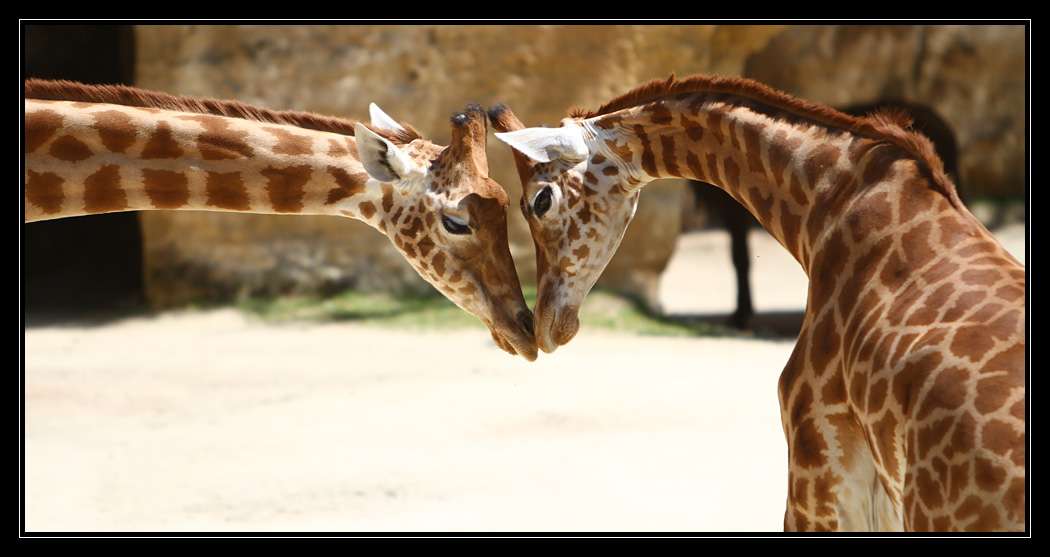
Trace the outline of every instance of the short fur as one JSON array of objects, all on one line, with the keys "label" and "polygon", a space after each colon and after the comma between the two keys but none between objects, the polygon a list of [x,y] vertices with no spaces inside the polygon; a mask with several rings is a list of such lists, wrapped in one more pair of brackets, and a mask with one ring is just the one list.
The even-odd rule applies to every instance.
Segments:
[{"label": "short fur", "polygon": [[[72,81],[29,79],[24,82],[25,98],[33,99],[101,103],[162,109],[239,118],[248,120],[295,126],[307,129],[353,136],[356,121],[297,111],[279,111],[258,107],[235,101],[179,96],[120,85],[88,85]],[[401,123],[406,132],[395,132],[366,125],[370,130],[401,146],[421,137],[420,133],[406,123]]]},{"label": "short fur", "polygon": [[654,80],[639,86],[591,111],[575,108],[568,114],[574,118],[592,118],[650,102],[672,95],[695,93],[728,94],[767,104],[801,118],[811,120],[826,126],[838,127],[859,135],[885,141],[903,150],[927,172],[934,187],[941,192],[957,207],[962,207],[954,184],[944,171],[943,164],[928,138],[910,129],[912,119],[898,112],[880,112],[867,117],[859,118],[845,114],[826,105],[799,99],[754,80],[744,78],[700,75],[694,75],[678,81],[673,73],[665,80]]}]

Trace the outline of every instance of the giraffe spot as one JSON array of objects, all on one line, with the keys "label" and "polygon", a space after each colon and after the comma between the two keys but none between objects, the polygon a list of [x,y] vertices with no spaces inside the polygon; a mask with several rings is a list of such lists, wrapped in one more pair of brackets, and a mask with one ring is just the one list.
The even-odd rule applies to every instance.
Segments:
[{"label": "giraffe spot", "polygon": [[[428,237],[424,237],[417,243],[417,247],[422,257],[426,257],[429,253],[435,246],[434,242]],[[457,280],[453,282],[459,282]]]},{"label": "giraffe spot", "polygon": [[798,254],[798,246],[800,241],[801,223],[801,216],[794,214],[786,201],[780,200],[780,216],[781,232],[787,249],[793,254]]},{"label": "giraffe spot", "polygon": [[803,172],[811,188],[815,188],[823,176],[834,166],[838,159],[841,151],[835,146],[828,144],[822,144],[816,148],[813,149],[802,165]]},{"label": "giraffe spot", "polygon": [[30,112],[25,115],[24,123],[25,137],[24,149],[26,154],[34,152],[46,143],[50,138],[54,136],[61,127],[63,122],[62,116],[58,113],[51,110],[44,109]]},{"label": "giraffe spot", "polygon": [[886,363],[888,360],[890,355],[892,343],[897,339],[897,334],[892,332],[885,335],[874,352],[872,361],[873,369],[879,371],[887,369]]},{"label": "giraffe spot", "polygon": [[794,482],[790,485],[791,490],[790,499],[794,504],[801,508],[805,508],[809,506],[808,480],[803,477],[797,477]]},{"label": "giraffe spot", "polygon": [[854,242],[861,242],[875,234],[885,231],[892,221],[892,207],[887,200],[888,196],[885,192],[865,197],[861,202],[854,205],[846,213],[846,222],[851,233],[851,237]]},{"label": "giraffe spot", "polygon": [[404,210],[404,207],[399,207],[392,216],[391,219],[391,223],[396,225],[400,223],[400,219]]},{"label": "giraffe spot", "polygon": [[[942,506],[944,502],[943,496],[940,485],[934,480],[929,472],[927,468],[920,468],[916,476],[916,487],[918,491],[920,499],[928,509],[934,510]],[[926,528],[917,528],[917,530],[922,530]]]},{"label": "giraffe spot", "polygon": [[994,346],[993,340],[988,336],[986,328],[982,326],[972,326],[968,325],[957,328],[954,337],[950,345],[950,350],[956,355],[961,358],[966,358],[975,362],[980,361]]},{"label": "giraffe spot", "polygon": [[634,129],[636,135],[639,139],[642,147],[641,164],[644,171],[651,176],[657,176],[657,171],[655,163],[655,157],[648,138],[643,126],[635,124]]},{"label": "giraffe spot", "polygon": [[892,247],[892,237],[886,237],[864,252],[854,263],[852,271],[845,280],[839,298],[839,310],[844,321],[851,314],[863,291],[871,286],[873,277],[878,269],[878,265]]},{"label": "giraffe spot", "polygon": [[[774,135],[767,148],[773,180],[777,181],[784,175],[784,171],[793,158],[797,150],[801,145],[801,140],[797,138],[789,140],[787,134],[784,130],[779,130]],[[791,192],[794,198],[802,205],[809,203],[799,183],[796,191]],[[798,182],[793,172],[788,177]]]},{"label": "giraffe spot", "polygon": [[887,321],[893,325],[898,325],[902,324],[905,318],[910,312],[911,308],[923,297],[924,291],[917,284],[913,284],[908,287],[897,291],[894,300],[887,313]]},{"label": "giraffe spot", "polygon": [[183,156],[184,152],[177,142],[174,138],[172,129],[168,123],[162,121],[158,123],[154,131],[150,136],[145,145],[141,154],[141,158],[146,159],[175,159]]},{"label": "giraffe spot", "polygon": [[996,269],[971,269],[962,273],[960,277],[964,283],[977,286],[994,284],[1002,277],[1001,273]]},{"label": "giraffe spot", "polygon": [[963,460],[958,465],[950,465],[947,486],[947,501],[954,502],[958,501],[960,494],[968,487],[970,478],[970,460]]},{"label": "giraffe spot", "polygon": [[973,450],[976,444],[977,426],[976,421],[967,413],[959,415],[954,428],[951,439],[943,452],[945,458],[952,459],[955,454],[968,454]]},{"label": "giraffe spot", "polygon": [[443,277],[445,273],[445,255],[441,252],[437,252],[431,260],[431,264],[434,269],[436,273],[439,277]]},{"label": "giraffe spot", "polygon": [[[857,432],[857,422],[855,416],[847,412],[829,414],[826,418],[828,422],[835,429],[835,438],[840,449],[839,461],[844,469],[852,469],[856,458],[867,453],[867,449],[864,445],[865,439]],[[842,384],[841,376],[837,374],[836,378],[829,380],[829,384],[836,382]],[[844,388],[842,398],[839,402],[845,402]],[[825,397],[825,404],[836,404],[827,402],[827,397]]]},{"label": "giraffe spot", "polygon": [[675,149],[675,142],[673,136],[669,135],[665,135],[660,137],[662,152],[662,159],[667,175],[674,176],[681,176],[682,174],[679,169],[676,158]]},{"label": "giraffe spot", "polygon": [[1007,302],[1014,302],[1022,300],[1025,295],[1024,289],[1012,285],[1008,285],[999,288],[995,293],[996,296]]},{"label": "giraffe spot", "polygon": [[51,145],[49,153],[57,159],[69,162],[79,162],[90,158],[93,154],[90,148],[84,143],[78,139],[70,135],[63,135],[54,141]]},{"label": "giraffe spot", "polygon": [[840,348],[840,334],[836,326],[834,312],[825,312],[825,317],[816,325],[810,347],[810,362],[813,370],[817,377],[823,375],[833,360],[835,360]]},{"label": "giraffe spot", "polygon": [[359,203],[358,208],[364,219],[369,220],[376,212],[376,207],[372,202],[366,201]]},{"label": "giraffe spot", "polygon": [[196,144],[203,160],[223,160],[245,158],[253,156],[253,150],[246,141],[249,133],[233,129],[230,119],[211,115],[185,115],[178,118],[193,121],[200,124],[205,130],[197,137]]},{"label": "giraffe spot", "polygon": [[585,243],[572,251],[573,255],[578,259],[582,261],[588,257],[589,253],[589,248]]},{"label": "giraffe spot", "polygon": [[48,172],[38,173],[28,169],[27,174],[25,195],[29,203],[38,207],[46,214],[54,214],[60,212],[64,199],[64,192],[62,186],[64,180],[56,174]]},{"label": "giraffe spot", "polygon": [[966,400],[968,392],[966,382],[970,375],[968,371],[962,368],[949,368],[941,371],[933,381],[933,385],[926,393],[919,408],[919,412],[916,416],[919,420],[926,419],[934,410],[942,409],[951,411],[962,407]]},{"label": "giraffe spot", "polygon": [[697,142],[702,139],[704,132],[703,128],[698,121],[689,119],[684,113],[680,115],[680,125],[685,132],[688,138],[692,141]]},{"label": "giraffe spot", "polygon": [[[416,238],[422,230],[422,220],[417,216],[412,218],[411,223],[401,230],[401,234],[406,237],[412,239]],[[406,218],[406,222],[410,219]]]},{"label": "giraffe spot", "polygon": [[805,468],[817,468],[823,466],[826,461],[824,454],[828,448],[825,440],[818,430],[813,418],[806,418],[796,426],[791,447],[796,465]]},{"label": "giraffe spot", "polygon": [[606,130],[611,129],[617,124],[623,120],[622,116],[617,115],[613,114],[614,115],[607,115],[596,121],[596,125],[601,128]]},{"label": "giraffe spot", "polygon": [[266,191],[273,210],[279,213],[296,213],[303,210],[303,199],[305,195],[305,186],[312,174],[312,168],[306,164],[284,168],[270,167],[265,168],[259,172],[267,179]]},{"label": "giraffe spot", "polygon": [[350,154],[349,150],[336,139],[329,139],[329,148],[327,154],[334,158],[342,157],[346,156]]},{"label": "giraffe spot", "polygon": [[881,284],[891,291],[897,290],[905,281],[908,277],[909,271],[904,259],[902,258],[899,250],[895,249],[889,253],[883,266],[879,276]]},{"label": "giraffe spot", "polygon": [[991,461],[983,457],[979,456],[974,461],[974,479],[977,486],[984,491],[993,492],[997,490],[1003,483],[1006,479],[1006,471]]},{"label": "giraffe spot", "polygon": [[1026,498],[1025,487],[1025,482],[1023,478],[1014,478],[1005,494],[1003,501],[1006,511],[1008,519],[1017,523],[1023,523],[1025,520],[1025,502]]},{"label": "giraffe spot", "polygon": [[330,205],[348,198],[363,192],[368,179],[368,175],[362,172],[352,174],[341,168],[334,166],[328,166],[327,170],[333,177],[336,182],[337,186],[329,191],[326,198],[325,204]]},{"label": "giraffe spot", "polygon": [[725,186],[733,190],[738,190],[740,186],[740,168],[736,162],[730,157],[726,157],[723,161],[723,166],[725,178]]},{"label": "giraffe spot", "polygon": [[725,136],[722,130],[723,115],[721,110],[716,107],[712,107],[706,112],[707,126],[707,130],[711,132],[716,144],[721,145],[725,143]]},{"label": "giraffe spot", "polygon": [[981,443],[983,447],[1000,456],[1011,456],[1015,465],[1024,466],[1025,449],[1024,442],[1024,432],[1016,429],[1011,425],[999,419],[993,419],[985,423],[981,431]]},{"label": "giraffe spot", "polygon": [[928,222],[924,222],[905,233],[901,237],[901,245],[906,259],[909,265],[913,268],[918,268],[923,266],[935,257],[935,250],[930,244],[928,240],[933,226]]},{"label": "giraffe spot", "polygon": [[925,382],[939,367],[943,359],[940,353],[932,352],[922,356],[910,359],[906,361],[901,371],[893,377],[892,390],[895,399],[901,407],[903,415],[911,415],[912,403],[917,400],[920,391]]},{"label": "giraffe spot", "polygon": [[956,300],[955,304],[945,314],[943,318],[945,322],[955,322],[960,320],[966,312],[970,310],[986,298],[987,294],[982,290],[971,290],[962,293]]},{"label": "giraffe spot", "polygon": [[103,144],[110,152],[123,153],[136,141],[137,131],[134,126],[132,120],[126,113],[114,110],[91,113],[96,123],[95,127]]},{"label": "giraffe spot", "polygon": [[983,506],[981,499],[976,495],[970,495],[957,508],[953,516],[958,521],[964,520],[979,513]]},{"label": "giraffe spot", "polygon": [[900,197],[897,204],[900,212],[899,224],[902,225],[909,222],[920,214],[924,214],[933,208],[933,196],[934,194],[925,179],[917,178],[911,178],[904,182],[900,190]]},{"label": "giraffe spot", "polygon": [[928,425],[919,428],[916,439],[919,460],[923,460],[946,439],[952,427],[954,421],[953,417],[950,416],[934,421]]},{"label": "giraffe spot", "polygon": [[[786,407],[789,396],[793,389],[800,372],[803,368],[806,357],[806,347],[808,344],[808,331],[806,327],[799,333],[799,338],[778,380],[778,393],[780,396],[782,406]],[[795,412],[798,408],[793,408],[793,416],[796,420]],[[795,398],[797,403],[798,397]]]},{"label": "giraffe spot", "polygon": [[[811,311],[818,312],[826,306],[836,288],[839,276],[842,272],[842,263],[848,259],[848,251],[843,241],[841,232],[837,231],[832,234],[819,251],[813,254],[812,262],[811,281],[812,302]],[[810,238],[817,237],[811,233]]]},{"label": "giraffe spot", "polygon": [[239,172],[222,173],[218,172],[208,172],[206,182],[206,204],[210,206],[239,211],[246,211],[250,209],[248,194],[241,175]]},{"label": "giraffe spot", "polygon": [[870,413],[875,413],[882,409],[886,397],[888,385],[888,380],[883,378],[872,383],[868,392],[867,403],[867,411]]},{"label": "giraffe spot", "polygon": [[869,150],[867,160],[862,172],[862,180],[864,184],[873,185],[889,179],[892,175],[891,170],[894,162],[901,157],[901,153],[899,149],[893,146],[888,145],[884,148],[880,149],[876,148]]},{"label": "giraffe spot", "polygon": [[753,187],[745,189],[749,204],[752,207],[754,215],[760,222],[770,226],[772,219],[772,212],[773,206],[776,201],[772,193],[765,197],[758,187]]},{"label": "giraffe spot", "polygon": [[292,133],[286,129],[274,127],[268,127],[264,130],[278,139],[272,150],[276,154],[282,154],[295,156],[312,154],[313,150],[311,137],[303,136]]},{"label": "giraffe spot", "polygon": [[184,174],[166,170],[142,169],[144,189],[154,207],[160,209],[173,209],[187,205],[189,198],[188,179]]},{"label": "giraffe spot", "polygon": [[906,529],[910,531],[919,532],[926,532],[930,531],[930,526],[928,517],[922,509],[921,506],[916,504],[912,508],[906,522],[910,523]]},{"label": "giraffe spot", "polygon": [[591,161],[592,165],[600,165],[606,161],[606,157],[599,153],[597,153],[592,156]]},{"label": "giraffe spot", "polygon": [[[837,501],[835,493],[837,485],[842,481],[830,469],[823,474],[814,479],[814,498],[816,504],[814,508],[817,516],[826,517],[834,517],[836,513],[835,508]],[[829,530],[835,529],[829,525]]]},{"label": "giraffe spot", "polygon": [[648,112],[650,115],[651,122],[655,124],[670,124],[673,120],[672,114],[669,108],[662,102],[655,102],[657,103],[652,103],[643,108],[643,112]]},{"label": "giraffe spot", "polygon": [[87,213],[111,212],[128,209],[126,195],[120,184],[120,173],[117,165],[105,165],[84,180],[84,208]]},{"label": "giraffe spot", "polygon": [[935,263],[922,272],[922,279],[929,285],[936,284],[954,275],[960,267],[959,265],[946,259],[943,259]]},{"label": "giraffe spot", "polygon": [[[1004,306],[994,301],[990,301],[982,306],[968,318],[968,321],[976,323],[988,323],[992,321],[995,316],[1001,312]],[[987,328],[990,335],[997,337],[996,331],[993,331],[991,327]],[[1014,331],[1011,329],[1007,334],[1007,336]]]},{"label": "giraffe spot", "polygon": [[389,214],[393,206],[393,191],[392,187],[388,184],[382,184],[382,197],[381,202],[384,214]]},{"label": "giraffe spot", "polygon": [[846,401],[846,392],[845,383],[842,374],[835,373],[830,376],[822,389],[822,402],[826,405],[832,405],[842,403]]},{"label": "giraffe spot", "polygon": [[809,414],[812,407],[813,399],[813,394],[812,389],[808,383],[802,383],[800,387],[791,408],[791,422],[792,424],[801,422]]},{"label": "giraffe spot", "polygon": [[993,531],[1000,530],[1002,526],[998,511],[993,505],[986,505],[982,510],[978,518],[968,529],[974,531]]},{"label": "giraffe spot", "polygon": [[[745,151],[748,170],[764,177],[766,170],[761,155],[761,151],[760,130],[753,126],[743,126],[742,131],[744,138]],[[779,181],[779,176],[774,176],[773,181]]]},{"label": "giraffe spot", "polygon": [[690,151],[686,155],[686,163],[692,175],[693,179],[704,181],[708,181],[707,176],[700,164],[700,162],[696,154]]}]

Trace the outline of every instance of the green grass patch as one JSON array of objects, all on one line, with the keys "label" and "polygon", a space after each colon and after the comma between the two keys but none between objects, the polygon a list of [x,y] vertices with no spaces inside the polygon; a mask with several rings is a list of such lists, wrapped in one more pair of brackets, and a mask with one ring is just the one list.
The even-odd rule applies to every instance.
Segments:
[{"label": "green grass patch", "polygon": [[[484,328],[481,321],[456,306],[444,297],[437,295],[370,293],[348,291],[326,298],[310,296],[290,296],[274,298],[254,298],[241,301],[236,305],[244,312],[269,322],[339,322],[350,321],[373,326],[421,330],[431,330],[461,328]],[[712,323],[696,320],[666,318],[648,313],[638,304],[621,296],[607,291],[595,290],[589,294],[581,310],[580,320],[583,326],[643,335],[664,336],[713,336],[738,335],[735,331]],[[528,287],[523,291],[529,307],[535,307],[536,288]]]}]

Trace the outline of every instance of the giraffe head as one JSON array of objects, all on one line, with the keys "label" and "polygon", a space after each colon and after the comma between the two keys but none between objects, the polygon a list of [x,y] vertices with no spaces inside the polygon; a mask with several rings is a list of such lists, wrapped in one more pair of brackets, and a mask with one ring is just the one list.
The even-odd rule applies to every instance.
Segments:
[{"label": "giraffe head", "polygon": [[526,128],[507,107],[500,105],[489,110],[489,116],[498,132],[496,136],[513,148],[515,161],[523,189],[520,208],[529,225],[536,249],[538,298],[535,309],[535,338],[540,348],[549,353],[573,338],[579,327],[578,311],[583,301],[613,256],[637,207],[640,181],[634,177],[629,161],[598,140],[600,136],[588,121],[567,117],[558,128]]},{"label": "giraffe head", "polygon": [[478,317],[488,326],[496,343],[504,350],[534,361],[537,352],[533,336],[532,316],[522,295],[519,281],[509,249],[506,218],[507,196],[502,186],[489,178],[486,151],[487,124],[484,112],[476,104],[453,116],[450,145],[443,147],[417,137],[406,142],[395,141],[407,130],[372,104],[372,127],[357,123],[355,130],[358,154],[368,175],[382,184],[382,211],[376,226],[385,233],[420,275],[461,308]]}]

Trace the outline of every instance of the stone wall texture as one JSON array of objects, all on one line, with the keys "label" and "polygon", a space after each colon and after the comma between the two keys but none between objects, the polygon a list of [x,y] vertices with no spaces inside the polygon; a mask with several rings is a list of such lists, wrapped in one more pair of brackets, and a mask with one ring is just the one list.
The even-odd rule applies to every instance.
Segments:
[{"label": "stone wall texture", "polygon": [[[1020,26],[979,27],[603,26],[142,26],[137,29],[137,85],[178,94],[230,98],[273,108],[304,110],[363,119],[373,101],[395,117],[409,122],[439,144],[448,141],[448,117],[469,102],[509,104],[528,125],[555,125],[571,106],[594,106],[648,79],[699,72],[749,76],[808,99],[836,105],[888,97],[906,97],[935,106],[956,128],[961,148],[963,182],[974,193],[1020,195],[1024,182],[1025,29]],[[148,298],[157,306],[179,305],[191,300],[289,292],[323,292],[343,288],[429,290],[381,235],[362,224],[337,218],[181,212],[142,213]],[[688,193],[681,181],[663,181],[647,188],[622,246],[599,283],[635,296],[655,309],[659,277],[671,257]],[[520,186],[507,148],[490,137],[489,154],[493,177],[508,189],[512,200],[510,219],[512,248],[523,282],[534,283],[534,258],[526,224],[517,209]]]}]

